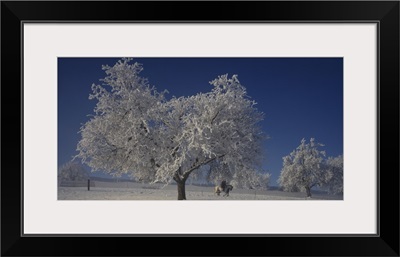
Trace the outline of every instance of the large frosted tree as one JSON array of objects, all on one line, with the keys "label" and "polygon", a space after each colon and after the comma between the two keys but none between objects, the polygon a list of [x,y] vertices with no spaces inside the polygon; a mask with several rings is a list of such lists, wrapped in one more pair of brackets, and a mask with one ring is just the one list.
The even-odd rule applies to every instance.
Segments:
[{"label": "large frosted tree", "polygon": [[137,63],[131,64],[131,59],[121,59],[113,67],[103,66],[107,76],[102,80],[103,85],[92,85],[91,99],[97,100],[93,117],[82,126],[80,131],[82,138],[77,145],[78,157],[94,170],[101,170],[117,176],[125,173],[140,180],[152,183],[157,182],[169,183],[175,180],[178,191],[178,200],[186,200],[185,183],[190,175],[204,165],[214,166],[213,173],[226,172],[239,185],[245,185],[260,169],[262,155],[262,142],[265,137],[258,123],[263,119],[263,114],[256,109],[255,104],[247,95],[246,89],[241,85],[236,75],[230,77],[223,75],[210,82],[212,88],[210,92],[187,97],[174,97],[166,100],[165,92],[159,92],[138,74],[144,69]]},{"label": "large frosted tree", "polygon": [[283,167],[278,181],[284,191],[297,191],[306,192],[307,197],[311,197],[311,189],[316,186],[321,186],[325,185],[327,178],[327,171],[324,164],[325,152],[318,149],[322,144],[315,142],[315,138],[311,138],[308,144],[305,139],[302,139],[301,144],[287,156],[283,157]]}]

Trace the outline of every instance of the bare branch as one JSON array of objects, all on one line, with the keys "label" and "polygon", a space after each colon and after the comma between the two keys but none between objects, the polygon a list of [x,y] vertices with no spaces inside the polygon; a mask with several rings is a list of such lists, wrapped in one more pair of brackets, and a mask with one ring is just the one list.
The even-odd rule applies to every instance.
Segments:
[{"label": "bare branch", "polygon": [[191,168],[183,174],[184,179],[186,180],[187,178],[190,174],[191,173],[195,170],[202,166],[207,164],[217,159],[221,158],[225,156],[225,154],[218,156],[212,158],[208,160],[198,164]]},{"label": "bare branch", "polygon": [[212,125],[215,119],[216,119],[220,112],[220,110],[218,110],[216,114],[214,116],[211,121],[211,123]]}]

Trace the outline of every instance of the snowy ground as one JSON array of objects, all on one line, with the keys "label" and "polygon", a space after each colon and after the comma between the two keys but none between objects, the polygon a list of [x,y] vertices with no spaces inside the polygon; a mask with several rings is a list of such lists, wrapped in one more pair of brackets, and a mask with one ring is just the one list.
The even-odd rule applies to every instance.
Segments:
[{"label": "snowy ground", "polygon": [[[167,186],[156,184],[151,185],[131,182],[106,182],[96,181],[94,186],[88,192],[87,187],[58,187],[58,199],[61,200],[177,200],[177,190],[176,185],[167,185]],[[276,190],[261,191],[261,190],[234,189],[230,193],[229,197],[218,196],[213,193],[213,187],[207,186],[186,185],[186,196],[187,200],[309,200],[305,197],[305,193],[293,193]],[[319,192],[315,192],[311,200],[342,200],[343,196],[333,196]]]}]

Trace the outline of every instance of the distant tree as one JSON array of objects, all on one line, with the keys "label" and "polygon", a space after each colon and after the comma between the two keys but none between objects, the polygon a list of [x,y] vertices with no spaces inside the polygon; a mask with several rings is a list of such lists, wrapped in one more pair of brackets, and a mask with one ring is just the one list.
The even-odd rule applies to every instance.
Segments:
[{"label": "distant tree", "polygon": [[89,174],[88,173],[82,164],[77,162],[68,162],[59,167],[58,173],[59,181],[59,182],[64,181],[83,181],[88,179],[89,178]]},{"label": "distant tree", "polygon": [[283,167],[278,181],[284,191],[297,191],[306,192],[307,197],[311,197],[311,189],[315,186],[321,186],[325,185],[327,178],[327,171],[324,165],[325,152],[318,149],[322,144],[315,142],[315,138],[311,138],[310,143],[306,143],[306,139],[302,139],[301,144],[287,156],[283,157]]},{"label": "distant tree", "polygon": [[251,188],[256,189],[264,189],[264,190],[268,189],[270,181],[271,174],[269,173],[252,173],[254,174],[254,178],[252,184],[251,183]]},{"label": "distant tree", "polygon": [[328,193],[333,194],[339,194],[343,193],[343,156],[339,155],[341,156],[333,157],[329,157],[326,162],[327,176],[326,182],[326,186],[328,190]]},{"label": "distant tree", "polygon": [[257,172],[253,172],[255,171],[247,168],[239,163],[235,169],[242,171],[233,173],[230,170],[229,165],[217,163],[219,161],[215,161],[210,164],[210,168],[206,176],[208,182],[215,185],[219,185],[220,182],[225,180],[236,188],[257,189],[268,189],[271,175],[270,173],[264,172],[259,167]]},{"label": "distant tree", "polygon": [[79,157],[94,170],[103,170],[114,175],[127,173],[141,181],[170,183],[173,179],[177,184],[178,200],[186,200],[185,183],[191,173],[195,172],[205,165],[213,165],[218,167],[213,172],[226,172],[240,183],[249,178],[246,174],[253,174],[260,170],[262,154],[262,142],[265,137],[259,125],[264,116],[255,107],[255,102],[249,99],[246,90],[240,83],[236,75],[229,78],[225,74],[210,82],[212,91],[188,97],[172,97],[169,101],[164,97],[165,93],[156,91],[155,87],[150,86],[147,80],[139,76],[143,68],[139,63],[130,64],[131,58],[118,61],[113,67],[103,66],[107,75],[102,81],[104,85],[93,85],[90,99],[96,99],[95,115],[83,125],[80,131],[82,137],[77,147]]}]

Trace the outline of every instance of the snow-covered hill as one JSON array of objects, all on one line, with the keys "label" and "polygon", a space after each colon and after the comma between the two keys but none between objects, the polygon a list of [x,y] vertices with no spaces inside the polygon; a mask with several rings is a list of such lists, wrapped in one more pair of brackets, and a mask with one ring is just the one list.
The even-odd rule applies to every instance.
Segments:
[{"label": "snow-covered hill", "polygon": [[[150,184],[146,184],[131,182],[112,182],[96,181],[94,186],[88,191],[86,187],[58,187],[58,199],[61,200],[177,200],[177,190],[176,185]],[[186,194],[187,200],[342,200],[344,196],[340,195],[334,196],[326,194],[322,192],[313,192],[313,198],[306,198],[304,193],[298,193],[284,192],[277,190],[270,190],[266,191],[245,189],[238,189],[234,188],[229,197],[218,196],[214,194],[212,186],[204,186],[186,185]]]}]

